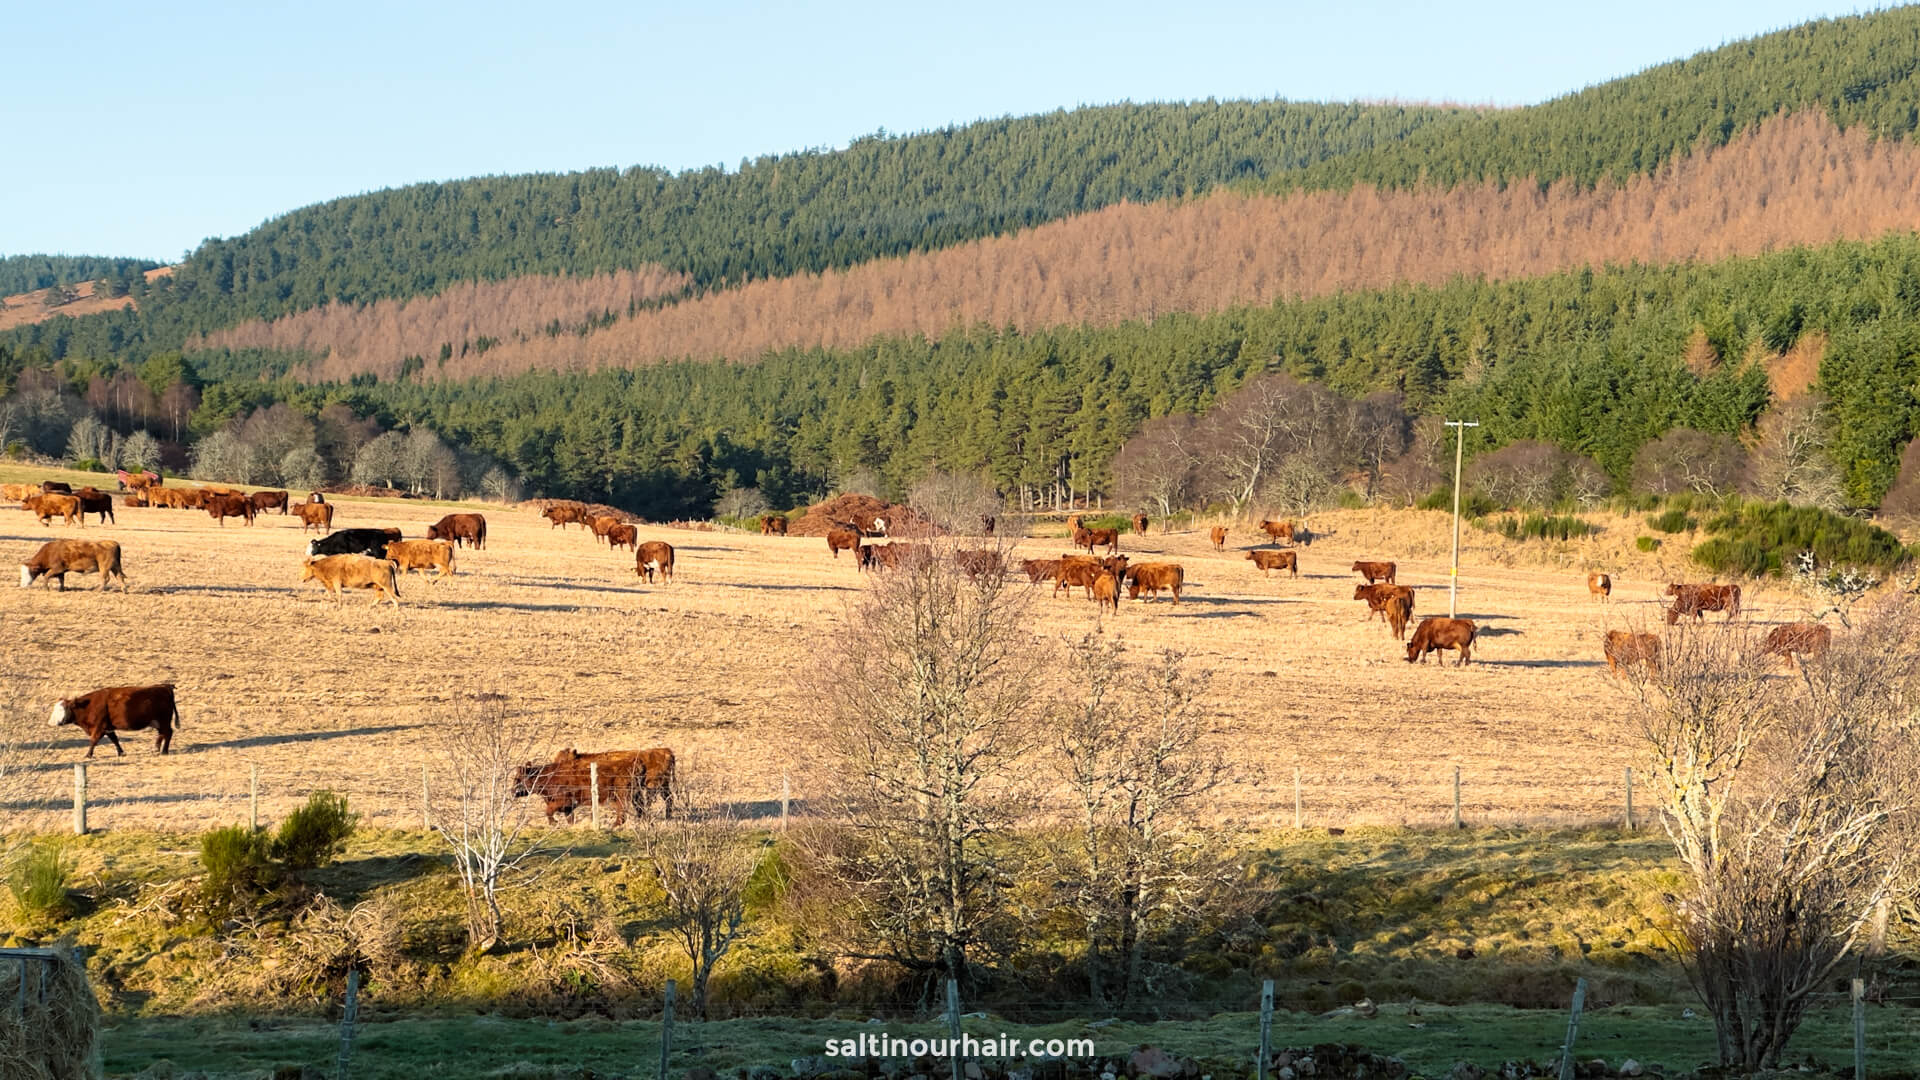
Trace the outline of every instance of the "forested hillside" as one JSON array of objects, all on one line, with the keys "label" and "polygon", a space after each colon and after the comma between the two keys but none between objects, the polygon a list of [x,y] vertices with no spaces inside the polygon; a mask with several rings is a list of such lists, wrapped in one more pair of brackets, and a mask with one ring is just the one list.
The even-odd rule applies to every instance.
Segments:
[{"label": "forested hillside", "polygon": [[937,249],[1120,203],[1182,198],[1220,187],[1345,190],[1358,180],[1389,187],[1517,180],[1593,182],[1649,173],[1686,151],[1726,142],[1779,113],[1819,109],[1838,127],[1903,139],[1920,121],[1920,9],[1908,8],[1816,23],[1734,44],[1525,109],[1481,110],[1254,102],[1114,106],[990,121],[907,137],[873,136],[837,152],[799,152],[679,174],[645,169],[489,178],[421,185],[346,198],[295,211],[238,238],[209,241],[142,302],[140,315],[104,315],[12,338],[84,355],[138,355],[183,344],[188,335],[341,300],[353,304],[437,292],[455,281],[659,266],[688,276],[698,290],[859,264],[880,257]]},{"label": "forested hillside", "polygon": [[0,257],[0,297],[32,292],[55,286],[103,280],[125,292],[146,271],[162,265],[150,260],[127,258],[31,254]]}]

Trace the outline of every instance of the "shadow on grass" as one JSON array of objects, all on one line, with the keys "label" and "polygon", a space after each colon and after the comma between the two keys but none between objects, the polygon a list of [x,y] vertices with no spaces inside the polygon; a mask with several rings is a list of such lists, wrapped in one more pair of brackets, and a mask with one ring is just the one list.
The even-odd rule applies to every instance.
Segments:
[{"label": "shadow on grass", "polygon": [[263,735],[183,747],[181,752],[191,753],[216,749],[237,749],[313,742],[367,735],[375,735],[419,729],[422,725],[410,724],[398,724],[325,731],[299,732],[281,735]]}]

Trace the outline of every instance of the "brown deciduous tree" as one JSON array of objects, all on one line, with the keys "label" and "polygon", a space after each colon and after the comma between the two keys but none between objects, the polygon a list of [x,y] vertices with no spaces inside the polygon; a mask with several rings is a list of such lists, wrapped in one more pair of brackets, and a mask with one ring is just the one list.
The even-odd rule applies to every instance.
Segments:
[{"label": "brown deciduous tree", "polygon": [[1746,452],[1732,436],[1677,427],[1658,438],[1643,445],[1635,456],[1632,469],[1632,486],[1635,491],[1664,495],[1688,492],[1716,497],[1734,493],[1746,472]]},{"label": "brown deciduous tree", "polygon": [[1201,449],[1198,443],[1198,420],[1190,414],[1178,413],[1147,421],[1119,450],[1112,464],[1117,498],[1121,505],[1151,512],[1163,518],[1194,504],[1201,495]]},{"label": "brown deciduous tree", "polygon": [[1843,505],[1841,474],[1827,453],[1828,428],[1821,414],[1825,404],[1818,396],[1808,395],[1776,406],[1761,419],[1756,429],[1748,457],[1747,492],[1758,497],[1837,510]]}]

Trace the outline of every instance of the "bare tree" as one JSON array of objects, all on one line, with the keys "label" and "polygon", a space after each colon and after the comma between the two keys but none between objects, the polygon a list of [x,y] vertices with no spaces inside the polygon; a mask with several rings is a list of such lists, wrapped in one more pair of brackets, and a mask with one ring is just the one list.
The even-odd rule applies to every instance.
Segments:
[{"label": "bare tree", "polygon": [[191,473],[196,479],[247,483],[252,482],[254,465],[251,451],[230,431],[223,429],[211,433],[199,440],[193,448],[191,459]]},{"label": "bare tree", "polygon": [[354,457],[350,476],[355,483],[390,487],[395,486],[394,481],[405,475],[403,460],[406,447],[406,436],[399,432],[389,431],[364,443]]},{"label": "bare tree", "polygon": [[1714,1021],[1721,1064],[1743,1070],[1776,1067],[1812,996],[1861,943],[1877,907],[1915,896],[1915,857],[1920,854],[1920,737],[1910,706],[1920,668],[1920,616],[1912,599],[1899,595],[1872,611],[1859,631],[1837,639],[1824,657],[1803,662],[1794,678],[1770,676],[1759,644],[1744,626],[1667,633],[1658,663],[1639,670],[1630,685],[1631,713],[1643,743],[1665,827],[1684,869],[1685,885],[1675,913],[1689,974]]},{"label": "bare tree", "polygon": [[449,847],[464,889],[470,949],[481,952],[492,949],[503,938],[502,894],[535,878],[542,848],[536,796],[515,797],[515,769],[544,758],[547,741],[537,726],[510,712],[496,693],[461,694],[436,724],[438,775],[432,783],[432,826]]},{"label": "bare tree", "polygon": [[276,470],[280,484],[290,488],[317,488],[326,484],[328,476],[326,463],[315,448],[310,444],[291,448],[280,460]]},{"label": "bare tree", "polygon": [[1094,1000],[1131,1002],[1147,991],[1145,948],[1154,930],[1210,907],[1231,877],[1211,844],[1194,837],[1194,809],[1223,776],[1224,762],[1206,731],[1196,696],[1206,688],[1207,675],[1188,671],[1184,654],[1165,650],[1144,668],[1128,668],[1119,643],[1088,635],[1075,647],[1068,671],[1079,692],[1053,721],[1055,760],[1071,792],[1079,837],[1061,861],[1067,900],[1080,916],[1086,937],[1088,981]]},{"label": "bare tree", "polygon": [[1350,411],[1350,432],[1346,441],[1356,449],[1360,464],[1366,470],[1367,484],[1364,496],[1370,503],[1375,499],[1388,464],[1407,452],[1413,441],[1414,433],[1413,421],[1406,411],[1404,395],[1396,391],[1380,391],[1361,399]]},{"label": "bare tree", "polygon": [[807,848],[839,890],[839,905],[861,940],[847,954],[894,962],[914,972],[969,981],[971,959],[1004,935],[1010,917],[1000,895],[1006,849],[994,841],[1010,820],[1014,772],[1035,736],[1038,653],[1024,626],[1026,590],[1003,589],[1003,571],[966,575],[949,559],[929,554],[875,577],[867,596],[849,613],[854,632],[836,635],[827,649],[815,688],[823,707],[810,739],[835,785],[820,795],[827,808]]},{"label": "bare tree", "polygon": [[1605,494],[1610,484],[1604,471],[1592,460],[1539,440],[1520,440],[1491,452],[1479,455],[1468,464],[1463,482],[1504,506],[1546,508],[1568,501],[1589,502]]},{"label": "bare tree", "polygon": [[1189,414],[1173,414],[1146,422],[1119,450],[1112,465],[1118,497],[1124,505],[1147,510],[1163,518],[1192,504],[1200,495],[1200,448],[1198,444],[1199,422]]},{"label": "bare tree", "polygon": [[986,521],[998,515],[1004,505],[1000,495],[985,477],[968,473],[952,473],[936,470],[914,485],[909,493],[908,504],[922,517],[952,534],[974,536],[983,534]]},{"label": "bare tree", "polygon": [[1412,422],[1410,440],[1406,450],[1396,458],[1384,465],[1379,491],[1402,505],[1412,505],[1434,490],[1450,482],[1452,459],[1446,448],[1446,432],[1439,417],[1426,417]]},{"label": "bare tree", "polygon": [[1642,446],[1635,456],[1632,471],[1632,485],[1635,490],[1660,495],[1690,492],[1715,498],[1734,493],[1746,471],[1746,452],[1732,436],[1676,427]]},{"label": "bare tree", "polygon": [[133,432],[120,447],[120,466],[132,470],[158,470],[162,461],[161,448],[158,440],[145,429]]},{"label": "bare tree", "polygon": [[522,496],[522,483],[502,466],[494,464],[485,471],[480,481],[480,490],[486,498],[503,502],[515,502]]},{"label": "bare tree", "polygon": [[1750,451],[1746,486],[1749,493],[1765,499],[1778,500],[1836,510],[1844,505],[1840,472],[1827,453],[1827,431],[1823,415],[1824,403],[1815,396],[1811,395],[1778,405],[1758,423]]},{"label": "bare tree", "polygon": [[1299,456],[1325,469],[1337,468],[1348,456],[1340,437],[1351,428],[1347,403],[1332,392],[1279,373],[1256,377],[1215,406],[1202,420],[1199,442],[1203,446],[1212,486],[1240,512],[1262,492],[1274,468],[1286,457]]},{"label": "bare tree", "polygon": [[87,413],[74,422],[69,432],[67,443],[67,457],[76,464],[90,460],[110,467],[115,464],[115,450],[118,436],[96,417]]},{"label": "bare tree", "polygon": [[703,1020],[708,1017],[708,988],[712,973],[739,937],[745,926],[747,888],[761,860],[766,843],[741,825],[725,804],[710,801],[697,778],[684,769],[675,775],[675,797],[684,810],[679,820],[640,831],[640,847],[662,893],[661,916],[691,962],[694,1012]]},{"label": "bare tree", "polygon": [[759,516],[768,509],[768,502],[758,487],[739,487],[730,489],[721,494],[715,505],[715,513],[720,516],[737,519],[745,519]]}]

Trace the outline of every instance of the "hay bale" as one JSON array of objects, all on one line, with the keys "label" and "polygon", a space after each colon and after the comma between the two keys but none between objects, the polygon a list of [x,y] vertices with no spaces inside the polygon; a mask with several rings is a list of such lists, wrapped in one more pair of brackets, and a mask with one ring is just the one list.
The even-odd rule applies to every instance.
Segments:
[{"label": "hay bale", "polygon": [[22,969],[20,960],[0,955],[0,1075],[12,1080],[90,1080],[100,1075],[97,1041],[101,1011],[80,959],[68,950],[55,950],[52,965],[38,959],[26,962],[26,1009],[20,1010]]}]

